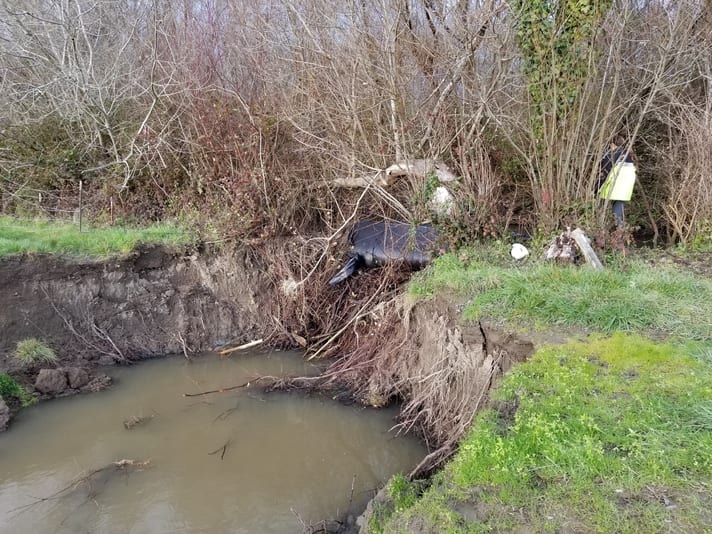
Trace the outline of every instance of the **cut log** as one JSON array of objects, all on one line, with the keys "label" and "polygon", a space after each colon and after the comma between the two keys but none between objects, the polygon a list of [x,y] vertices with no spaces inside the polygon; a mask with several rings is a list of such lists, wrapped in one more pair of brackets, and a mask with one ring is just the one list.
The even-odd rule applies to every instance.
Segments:
[{"label": "cut log", "polygon": [[575,263],[577,254],[575,242],[571,236],[569,230],[554,238],[551,243],[545,254],[545,260],[554,260],[560,263],[572,264]]}]

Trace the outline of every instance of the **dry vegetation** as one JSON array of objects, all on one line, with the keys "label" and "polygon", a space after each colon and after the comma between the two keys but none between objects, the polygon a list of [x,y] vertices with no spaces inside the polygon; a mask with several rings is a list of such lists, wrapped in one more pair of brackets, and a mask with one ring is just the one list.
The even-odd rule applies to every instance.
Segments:
[{"label": "dry vegetation", "polygon": [[[627,218],[643,234],[668,242],[709,242],[712,219],[712,8],[709,0],[588,1],[420,0],[184,0],[173,2],[106,0],[43,1],[4,0],[0,14],[0,215],[50,215],[68,219],[78,206],[79,182],[83,184],[87,217],[95,222],[158,220],[175,216],[249,248],[271,278],[266,344],[305,348],[309,357],[332,359],[324,375],[271,383],[274,388],[343,388],[367,404],[382,405],[396,397],[403,400],[401,429],[419,431],[432,451],[414,471],[426,472],[452,455],[494,381],[511,363],[509,356],[468,342],[447,324],[436,323],[440,333],[413,333],[409,328],[410,311],[400,289],[407,275],[398,268],[369,272],[334,288],[325,284],[338,267],[344,230],[356,219],[369,217],[421,223],[428,217],[429,176],[406,176],[388,189],[376,184],[355,190],[336,187],[334,180],[373,176],[394,162],[428,158],[446,162],[458,177],[454,216],[439,223],[455,245],[516,230],[554,229],[574,222],[601,234],[610,210],[593,195],[602,152],[614,132],[626,135],[640,160],[638,185]],[[426,342],[438,349],[418,358],[416,349]],[[229,443],[210,454],[225,454]]]},{"label": "dry vegetation", "polygon": [[[712,211],[709,170],[710,139],[711,15],[708,1],[541,2],[390,0],[365,3],[324,0],[209,0],[162,3],[120,0],[57,2],[7,0],[1,9],[0,169],[3,213],[62,213],[76,210],[78,181],[84,181],[87,211],[96,220],[108,220],[112,204],[116,216],[154,219],[174,215],[211,222],[229,237],[330,234],[351,217],[361,193],[333,188],[334,178],[370,175],[396,161],[413,158],[442,158],[461,178],[458,188],[459,207],[450,228],[458,240],[503,230],[508,223],[548,228],[577,219],[592,223],[608,211],[596,205],[592,193],[601,151],[614,131],[626,133],[641,158],[640,178],[629,221],[670,240],[690,241],[708,226]],[[424,179],[408,177],[394,191],[372,186],[358,212],[415,221],[422,218]]]}]

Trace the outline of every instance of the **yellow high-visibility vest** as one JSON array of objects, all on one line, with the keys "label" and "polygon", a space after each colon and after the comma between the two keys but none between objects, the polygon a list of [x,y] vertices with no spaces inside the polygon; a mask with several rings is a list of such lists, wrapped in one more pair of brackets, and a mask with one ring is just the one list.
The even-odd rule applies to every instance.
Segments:
[{"label": "yellow high-visibility vest", "polygon": [[619,162],[614,165],[599,192],[600,199],[613,200],[629,201],[631,198],[636,179],[636,169],[634,163],[624,162]]}]

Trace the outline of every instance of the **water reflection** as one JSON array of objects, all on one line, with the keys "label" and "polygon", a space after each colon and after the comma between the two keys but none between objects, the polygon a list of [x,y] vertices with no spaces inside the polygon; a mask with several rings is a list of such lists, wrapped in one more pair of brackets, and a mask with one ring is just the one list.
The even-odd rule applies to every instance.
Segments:
[{"label": "water reflection", "polygon": [[[147,362],[134,367],[111,370],[117,382],[108,392],[58,400],[23,411],[7,433],[0,435],[0,532],[89,532],[106,533],[213,532],[272,533],[301,532],[300,520],[309,523],[362,509],[373,490],[395,472],[410,470],[426,453],[417,441],[388,433],[396,412],[341,406],[325,398],[285,394],[263,395],[248,388],[199,397],[184,397],[182,393],[203,391],[238,384],[261,375],[297,374],[310,371],[298,355],[283,353],[241,355],[223,359],[209,354],[189,364],[180,357]],[[111,468],[74,487],[72,483],[91,472],[120,459],[151,461],[148,470]],[[127,431],[124,421],[132,417],[144,420]],[[42,501],[62,490],[61,495]]]}]

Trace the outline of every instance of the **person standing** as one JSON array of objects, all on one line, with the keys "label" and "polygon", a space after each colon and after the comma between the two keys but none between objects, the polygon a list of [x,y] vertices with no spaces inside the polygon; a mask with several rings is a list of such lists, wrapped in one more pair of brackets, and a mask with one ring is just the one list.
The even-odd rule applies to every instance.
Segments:
[{"label": "person standing", "polygon": [[597,192],[600,198],[611,202],[612,210],[616,226],[620,228],[624,227],[624,207],[626,202],[630,201],[635,183],[637,159],[632,149],[627,148],[625,138],[621,135],[616,135],[612,140],[609,147],[601,163],[601,171],[598,183]]}]

